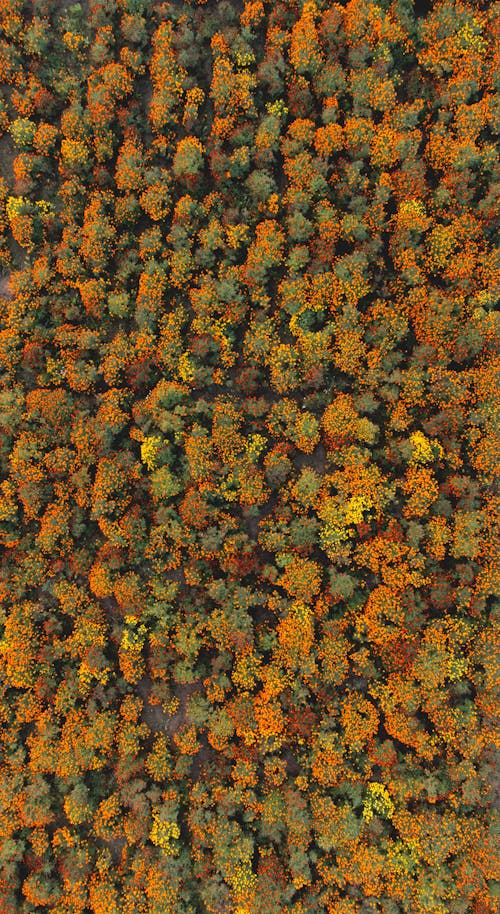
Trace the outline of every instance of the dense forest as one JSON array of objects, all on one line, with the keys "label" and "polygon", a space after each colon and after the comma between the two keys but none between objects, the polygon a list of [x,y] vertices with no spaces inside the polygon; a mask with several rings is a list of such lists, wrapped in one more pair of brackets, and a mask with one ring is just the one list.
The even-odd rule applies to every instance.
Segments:
[{"label": "dense forest", "polygon": [[81,0],[2,0],[0,7],[0,914],[494,914],[499,903],[498,776],[500,361],[498,219],[499,3],[479,0],[247,0]]}]

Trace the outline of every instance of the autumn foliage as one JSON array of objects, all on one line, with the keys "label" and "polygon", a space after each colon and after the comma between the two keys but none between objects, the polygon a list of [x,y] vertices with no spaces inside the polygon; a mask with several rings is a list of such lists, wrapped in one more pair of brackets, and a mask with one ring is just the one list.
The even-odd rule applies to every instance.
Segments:
[{"label": "autumn foliage", "polygon": [[494,914],[499,894],[495,807],[498,749],[499,470],[498,53],[498,5],[481,0],[348,0],[166,0],[90,0],[89,4],[0,0],[0,742],[0,914]]}]

